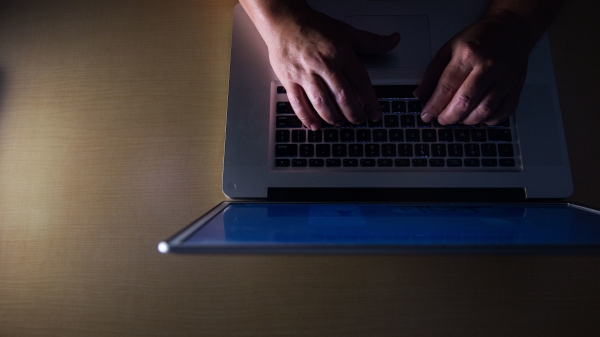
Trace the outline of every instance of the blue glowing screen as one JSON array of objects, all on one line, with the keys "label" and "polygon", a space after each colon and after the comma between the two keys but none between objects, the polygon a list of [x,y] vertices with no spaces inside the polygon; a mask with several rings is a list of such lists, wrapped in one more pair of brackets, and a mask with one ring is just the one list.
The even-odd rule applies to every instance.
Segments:
[{"label": "blue glowing screen", "polygon": [[227,207],[185,240],[184,244],[190,246],[197,245],[252,244],[271,245],[294,244],[327,246],[332,245],[462,245],[600,245],[600,214],[567,205],[415,205],[375,204],[305,204],[233,203]]}]

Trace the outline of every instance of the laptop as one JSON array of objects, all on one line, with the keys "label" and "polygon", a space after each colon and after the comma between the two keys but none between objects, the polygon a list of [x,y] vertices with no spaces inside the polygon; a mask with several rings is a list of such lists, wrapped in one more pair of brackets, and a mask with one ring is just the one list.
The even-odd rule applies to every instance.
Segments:
[{"label": "laptop", "polygon": [[531,53],[527,77],[517,111],[503,127],[439,127],[435,125],[420,125],[418,116],[422,103],[412,98],[412,89],[419,84],[426,67],[439,48],[465,27],[481,18],[487,7],[487,1],[465,0],[451,2],[439,0],[368,1],[364,0],[332,1],[308,1],[312,7],[330,16],[359,28],[383,34],[399,31],[402,37],[399,46],[385,56],[362,58],[384,109],[382,125],[345,128],[324,128],[317,134],[304,128],[287,106],[287,97],[270,65],[267,47],[242,7],[238,4],[234,10],[223,178],[223,192],[230,198],[268,198],[272,199],[309,193],[307,200],[338,189],[396,189],[397,194],[414,194],[414,190],[443,189],[450,193],[459,189],[479,190],[490,189],[495,193],[522,199],[565,198],[571,194],[573,187],[548,39],[545,34]]},{"label": "laptop", "polygon": [[367,1],[363,0],[329,1],[308,1],[313,8],[357,28],[385,35],[398,31],[402,36],[400,45],[387,54],[361,58],[373,82],[383,113],[382,122],[339,128],[327,125],[314,132],[303,127],[290,107],[285,90],[271,68],[266,45],[243,8],[238,4],[234,10],[223,180],[223,192],[227,197],[239,200],[223,202],[171,238],[159,244],[160,252],[395,252],[568,251],[587,252],[596,251],[600,243],[600,213],[584,206],[550,200],[569,197],[573,188],[548,39],[545,34],[531,53],[527,77],[516,114],[499,126],[446,126],[420,121],[419,114],[424,103],[411,96],[433,55],[455,34],[481,17],[487,6],[487,1],[463,0],[458,3],[438,0]]}]

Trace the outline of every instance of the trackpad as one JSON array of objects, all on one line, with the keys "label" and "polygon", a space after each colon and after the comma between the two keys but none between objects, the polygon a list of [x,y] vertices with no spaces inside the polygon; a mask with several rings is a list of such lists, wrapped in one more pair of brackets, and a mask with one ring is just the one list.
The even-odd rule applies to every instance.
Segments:
[{"label": "trackpad", "polygon": [[408,16],[391,16],[349,16],[345,18],[345,22],[356,28],[382,35],[388,35],[394,32],[399,32],[401,35],[401,40],[398,46],[391,51],[385,54],[380,54],[358,55],[366,68],[426,68],[431,59],[431,54],[430,39],[428,17],[424,15]]}]

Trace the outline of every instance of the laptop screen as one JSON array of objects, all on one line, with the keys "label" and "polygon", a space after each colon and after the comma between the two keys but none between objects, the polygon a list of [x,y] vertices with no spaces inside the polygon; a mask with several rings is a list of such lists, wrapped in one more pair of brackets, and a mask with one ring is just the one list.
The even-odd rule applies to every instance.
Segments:
[{"label": "laptop screen", "polygon": [[368,247],[372,248],[409,247],[415,248],[438,247],[442,248],[478,246],[494,247],[511,246],[519,247],[532,246],[540,247],[563,246],[600,246],[600,214],[580,207],[565,204],[515,205],[424,204],[420,205],[404,204],[362,204],[232,203],[182,241],[182,245],[189,247],[244,247],[283,248],[318,247],[323,248]]}]

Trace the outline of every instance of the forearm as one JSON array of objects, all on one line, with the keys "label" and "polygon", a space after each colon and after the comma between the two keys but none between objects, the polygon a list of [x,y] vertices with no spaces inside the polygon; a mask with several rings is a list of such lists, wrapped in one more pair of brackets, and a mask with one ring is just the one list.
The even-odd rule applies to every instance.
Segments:
[{"label": "forearm", "polygon": [[530,33],[530,38],[534,44],[543,34],[556,16],[561,6],[566,0],[492,0],[485,15],[499,15],[513,19],[517,23],[524,26]]},{"label": "forearm", "polygon": [[238,0],[257,28],[263,39],[267,39],[275,34],[279,33],[277,30],[290,22],[284,22],[299,17],[299,15],[309,9],[308,6],[304,0]]}]

